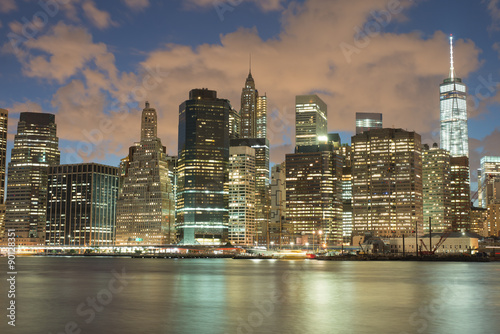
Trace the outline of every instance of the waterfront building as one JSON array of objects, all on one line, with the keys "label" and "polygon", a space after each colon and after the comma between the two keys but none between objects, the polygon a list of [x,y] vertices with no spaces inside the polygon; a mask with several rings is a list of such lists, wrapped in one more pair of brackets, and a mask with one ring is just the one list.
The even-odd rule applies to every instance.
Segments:
[{"label": "waterfront building", "polygon": [[475,207],[471,207],[471,218],[469,231],[475,233],[484,237],[488,237],[488,210],[485,208]]},{"label": "waterfront building", "polygon": [[116,206],[118,191],[118,168],[94,163],[84,163],[80,164],[50,166],[48,173],[48,195],[47,200],[46,245],[51,246],[110,246],[114,244],[114,239],[116,212]]},{"label": "waterfront building", "polygon": [[129,150],[129,155],[121,161],[120,172],[120,186],[117,203],[116,232],[116,245],[161,245],[176,243],[175,214],[175,157],[167,157],[166,150],[157,136],[157,112],[147,101],[141,117],[141,134],[140,141],[134,144]]},{"label": "waterfront building", "polygon": [[467,116],[467,96],[466,85],[462,82],[461,78],[456,77],[454,68],[453,53],[453,37],[450,35],[450,66],[449,75],[440,86],[440,117],[441,121],[440,136],[440,147],[450,152],[451,157],[469,156]]},{"label": "waterfront building", "polygon": [[[445,239],[439,247],[435,247],[441,240],[443,233],[432,233],[431,240],[429,240],[429,235],[427,234],[418,238],[418,242],[417,244],[419,248],[424,244],[423,251],[435,249],[436,248],[436,254],[448,254],[450,255],[455,254],[470,253],[473,251],[478,249],[479,243],[479,237],[477,234],[468,232],[453,232],[447,234]],[[416,241],[415,238],[404,238],[401,237],[397,238],[391,238],[386,240],[388,252],[403,254],[403,248],[406,254],[415,254],[415,245]]]},{"label": "waterfront building", "polygon": [[60,155],[56,133],[55,114],[22,112],[18,123],[17,132],[14,138],[14,145],[11,155],[11,160],[8,166],[6,210],[5,221],[5,229],[15,229],[16,245],[45,245],[45,235],[48,174],[48,168],[52,165],[59,165]]},{"label": "waterfront building", "polygon": [[228,226],[229,220],[228,196],[226,188],[228,180],[229,149],[230,145],[229,130],[229,114],[232,109],[229,100],[217,98],[217,92],[206,89],[192,89],[189,94],[189,99],[182,103],[179,108],[178,156],[177,187],[177,224],[181,244],[226,244],[228,240]]},{"label": "waterfront building", "polygon": [[488,236],[491,236],[500,237],[500,203],[493,203],[489,204],[487,209],[488,215],[487,228],[488,232]]},{"label": "waterfront building", "polygon": [[358,134],[374,129],[381,129],[383,126],[382,118],[382,114],[380,113],[368,113],[356,112],[356,134]]},{"label": "waterfront building", "polygon": [[489,204],[495,203],[500,204],[500,157],[490,156],[483,156],[480,161],[480,168],[478,171],[478,195],[479,205],[483,208],[487,208]]},{"label": "waterfront building", "polygon": [[436,142],[430,149],[428,145],[424,145],[422,156],[423,192],[423,213],[424,231],[429,232],[429,221],[430,219],[432,232],[441,232],[448,231],[451,227],[450,213],[451,207],[451,199],[450,186],[451,176],[450,155],[448,151],[438,148]]},{"label": "waterfront building", "polygon": [[465,156],[460,157],[450,157],[451,174],[449,188],[451,196],[451,207],[450,218],[453,231],[468,231],[470,223],[470,211],[471,207],[470,196],[470,181],[469,177],[470,173],[469,166],[469,159]]},{"label": "waterfront building", "polygon": [[408,235],[416,231],[422,235],[423,218],[421,138],[419,134],[399,129],[384,128],[367,131],[352,137],[352,157],[353,235],[363,235],[369,231],[376,236],[393,236]]},{"label": "waterfront building", "polygon": [[299,146],[294,154],[286,154],[286,218],[293,228],[293,232],[296,237],[301,239],[302,243],[307,242],[312,245],[312,241],[317,244],[338,245],[342,244],[342,157],[334,153],[332,145],[322,144],[324,145]]},{"label": "waterfront building", "polygon": [[232,245],[253,245],[256,238],[255,213],[255,198],[256,194],[255,167],[255,149],[247,146],[232,146],[229,150],[229,179],[228,183],[229,207],[229,240]]},{"label": "waterfront building", "polygon": [[296,97],[295,141],[295,146],[306,146],[322,144],[326,143],[328,141],[327,132],[327,105],[316,95],[300,95]]}]

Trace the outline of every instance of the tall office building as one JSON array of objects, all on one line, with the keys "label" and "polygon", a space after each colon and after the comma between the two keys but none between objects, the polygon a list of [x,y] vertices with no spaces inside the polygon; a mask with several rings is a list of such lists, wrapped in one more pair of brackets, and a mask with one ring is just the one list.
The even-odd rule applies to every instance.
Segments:
[{"label": "tall office building", "polygon": [[0,189],[0,244],[4,235],[5,219],[5,193],[4,195],[5,187],[6,163],[7,143],[8,110],[4,109],[0,109]]},{"label": "tall office building", "polygon": [[255,149],[247,146],[234,146],[229,148],[229,179],[228,183],[229,207],[229,241],[234,245],[254,245],[256,236],[255,215],[255,198],[256,194],[255,169]]},{"label": "tall office building", "polygon": [[175,218],[175,186],[174,181],[175,158],[167,156],[166,149],[157,136],[157,112],[147,101],[141,117],[141,140],[129,149],[129,155],[123,159],[120,168],[120,186],[117,203],[116,230],[116,245],[159,245],[172,244],[176,241]]},{"label": "tall office building", "polygon": [[182,103],[179,108],[178,157],[177,225],[179,230],[180,239],[182,244],[225,244],[228,240],[228,195],[225,188],[228,180],[229,149],[230,145],[229,130],[229,114],[232,108],[228,100],[217,98],[217,92],[206,89],[192,89],[189,94],[189,99]]},{"label": "tall office building", "polygon": [[492,203],[500,204],[500,157],[488,156],[483,156],[480,161],[480,168],[478,171],[478,194],[479,206],[483,208],[487,208]]},{"label": "tall office building", "polygon": [[80,164],[49,166],[48,179],[47,216],[46,227],[46,245],[97,246],[110,246],[114,244],[114,239],[116,212],[116,206],[118,191],[118,168],[94,163],[84,163]]},{"label": "tall office building", "polygon": [[301,95],[296,97],[296,118],[295,123],[296,129],[295,134],[295,146],[303,146],[316,145],[321,143],[323,144],[328,141],[327,132],[327,105],[316,95]]},{"label": "tall office building", "polygon": [[424,231],[429,232],[429,220],[430,218],[432,232],[438,233],[448,231],[451,227],[450,213],[451,207],[451,201],[450,184],[451,178],[450,155],[448,151],[438,148],[436,142],[431,149],[428,145],[424,145],[422,156],[423,192],[423,217]]},{"label": "tall office building", "polygon": [[470,212],[471,208],[470,197],[470,181],[469,177],[470,173],[469,164],[469,159],[465,156],[460,157],[451,157],[450,162],[451,170],[451,174],[449,187],[451,195],[451,213],[450,217],[453,231],[468,231],[470,224]]},{"label": "tall office building", "polygon": [[384,128],[367,131],[352,137],[352,150],[353,154],[352,165],[353,219],[353,235],[362,235],[367,232],[371,232],[379,236],[395,236],[408,235],[417,229],[421,235],[422,229],[423,211],[422,188],[422,165],[421,138],[419,134],[399,129]]},{"label": "tall office building", "polygon": [[56,132],[55,114],[25,112],[20,114],[20,118],[14,140],[14,145],[11,155],[11,161],[8,168],[5,229],[15,229],[16,245],[44,245],[45,241],[46,210],[48,175],[48,167],[52,165],[59,165],[60,153],[58,149],[58,140]]},{"label": "tall office building", "polygon": [[256,138],[267,138],[267,96],[265,95],[263,96],[258,96],[257,99],[257,107],[256,134]]},{"label": "tall office building", "polygon": [[353,225],[353,216],[352,199],[353,195],[352,190],[352,167],[343,165],[342,174],[342,194],[341,196],[343,208],[342,215],[342,232],[343,240],[344,244],[351,244],[352,239]]},{"label": "tall office building", "polygon": [[451,157],[469,156],[468,139],[467,112],[467,106],[466,101],[467,97],[465,84],[463,84],[461,79],[455,76],[453,57],[453,37],[450,35],[450,66],[449,77],[444,80],[440,87],[440,116],[441,120],[440,139],[441,142],[440,147],[450,152]]},{"label": "tall office building", "polygon": [[241,117],[237,110],[233,109],[231,109],[229,115],[229,133],[230,139],[236,139],[240,138],[241,132]]},{"label": "tall office building", "polygon": [[383,127],[382,118],[382,114],[380,113],[364,113],[356,112],[356,134],[359,134],[365,131],[368,131],[374,129],[379,129]]},{"label": "tall office building", "polygon": [[250,71],[241,94],[241,108],[240,112],[241,120],[241,138],[267,138],[267,95],[260,96],[255,86],[255,82]]},{"label": "tall office building", "polygon": [[287,221],[292,225],[295,236],[306,236],[309,241],[317,243],[326,243],[330,245],[339,245],[343,242],[342,233],[342,158],[333,152],[333,146],[324,144],[323,145],[299,146],[295,153],[286,155],[286,201]]},{"label": "tall office building", "polygon": [[286,171],[285,162],[281,162],[283,163],[274,165],[271,170],[270,195],[270,225],[269,230],[270,238],[270,242],[277,246],[284,245],[289,243],[288,239],[291,234],[291,226],[287,223],[286,216]]}]

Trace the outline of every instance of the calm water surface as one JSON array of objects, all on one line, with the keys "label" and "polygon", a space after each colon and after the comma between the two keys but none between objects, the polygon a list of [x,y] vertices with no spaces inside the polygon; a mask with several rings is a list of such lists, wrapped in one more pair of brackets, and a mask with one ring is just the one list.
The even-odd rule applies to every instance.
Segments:
[{"label": "calm water surface", "polygon": [[[135,333],[201,333],[205,334],[250,333],[500,333],[500,263],[425,263],[403,262],[345,262],[210,259],[166,260],[162,259],[24,257],[17,259],[18,268],[16,301],[17,305],[17,319],[15,328],[8,326],[6,317],[7,297],[6,279],[0,281],[0,299],[3,312],[0,333]],[[1,258],[0,265],[4,278],[7,271],[6,260]]]}]

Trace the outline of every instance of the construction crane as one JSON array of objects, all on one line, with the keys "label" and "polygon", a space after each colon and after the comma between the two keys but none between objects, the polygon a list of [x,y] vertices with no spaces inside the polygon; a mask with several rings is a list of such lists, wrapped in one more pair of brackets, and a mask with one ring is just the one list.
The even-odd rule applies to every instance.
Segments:
[{"label": "construction crane", "polygon": [[446,240],[451,232],[450,229],[442,234],[439,240],[433,248],[430,244],[429,247],[430,248],[432,247],[432,250],[427,248],[426,244],[424,243],[423,239],[420,239],[421,249],[420,254],[423,255],[435,255],[435,254],[439,248]]}]

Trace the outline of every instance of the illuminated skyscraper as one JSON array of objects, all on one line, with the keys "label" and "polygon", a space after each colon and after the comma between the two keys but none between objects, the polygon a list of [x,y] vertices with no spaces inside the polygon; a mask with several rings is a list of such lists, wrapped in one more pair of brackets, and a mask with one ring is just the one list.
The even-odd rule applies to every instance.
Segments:
[{"label": "illuminated skyscraper", "polygon": [[271,201],[270,202],[270,236],[275,245],[280,245],[280,233],[282,239],[281,244],[284,244],[283,237],[287,236],[286,212],[286,176],[285,161],[280,164],[277,164],[272,167],[271,175],[270,192]]},{"label": "illuminated skyscraper", "polygon": [[325,143],[328,141],[327,132],[327,105],[316,95],[301,95],[296,97],[296,116],[295,125],[296,129],[295,144],[297,146],[303,146],[316,145],[320,143]]},{"label": "illuminated skyscraper", "polygon": [[440,233],[449,230],[451,227],[450,213],[451,209],[451,199],[450,186],[451,178],[450,155],[448,151],[439,148],[435,143],[431,149],[426,144],[422,153],[423,195],[423,203],[424,231],[428,232],[429,228],[429,217],[431,221],[432,232]]},{"label": "illuminated skyscraper", "polygon": [[178,159],[177,222],[181,244],[225,244],[228,240],[228,195],[226,189],[228,178],[229,150],[230,143],[229,132],[229,115],[232,108],[228,100],[217,98],[217,92],[206,89],[192,89],[189,95],[189,99],[181,104],[179,108]]},{"label": "illuminated skyscraper", "polygon": [[117,204],[116,231],[116,245],[157,245],[172,244],[176,241],[175,218],[175,194],[174,171],[175,159],[166,155],[166,149],[157,136],[157,116],[156,111],[147,101],[141,117],[141,140],[130,147],[128,156],[122,160],[120,168],[121,178]]},{"label": "illuminated skyscraper", "polygon": [[49,166],[46,235],[46,245],[102,246],[110,246],[114,244],[114,239],[116,212],[116,206],[118,190],[118,168],[94,163],[84,163],[71,165]]},{"label": "illuminated skyscraper", "polygon": [[384,128],[367,131],[352,137],[352,178],[353,208],[353,235],[362,235],[367,232],[371,232],[379,236],[395,236],[408,235],[417,228],[420,235],[422,231],[423,216],[422,183],[422,163],[421,138],[419,134],[399,129]]},{"label": "illuminated skyscraper", "polygon": [[478,172],[478,192],[479,206],[483,208],[487,208],[491,203],[500,204],[500,157],[489,156],[481,157],[480,164],[480,168]]},{"label": "illuminated skyscraper", "polygon": [[451,169],[451,176],[449,185],[451,196],[451,223],[454,231],[468,231],[470,227],[470,214],[471,210],[470,195],[470,181],[469,177],[470,173],[469,166],[469,159],[465,156],[460,157],[451,157],[450,161]]},{"label": "illuminated skyscraper", "polygon": [[255,198],[256,194],[255,169],[255,149],[247,146],[230,146],[228,193],[229,195],[229,239],[232,245],[254,245],[256,235],[255,216]]},{"label": "illuminated skyscraper", "polygon": [[265,95],[263,96],[258,96],[257,99],[257,114],[256,127],[257,125],[256,132],[256,138],[267,138],[267,96]]},{"label": "illuminated skyscraper", "polygon": [[372,129],[378,129],[383,127],[382,118],[382,114],[380,113],[361,113],[357,112],[356,115],[356,134],[362,133],[362,132],[371,130]]},{"label": "illuminated skyscraper", "polygon": [[8,169],[5,229],[15,229],[17,245],[44,245],[45,241],[46,210],[47,196],[48,172],[49,165],[59,165],[60,155],[56,133],[55,114],[25,112],[20,114],[20,118]]},{"label": "illuminated skyscraper", "polygon": [[455,76],[453,57],[453,37],[450,35],[450,68],[449,77],[444,80],[440,87],[440,116],[441,120],[440,141],[440,147],[450,152],[451,157],[469,156],[468,140],[467,111],[466,98],[467,100],[466,88],[461,79]]}]

